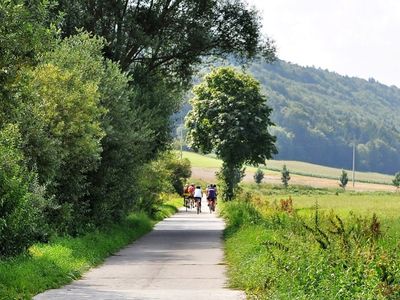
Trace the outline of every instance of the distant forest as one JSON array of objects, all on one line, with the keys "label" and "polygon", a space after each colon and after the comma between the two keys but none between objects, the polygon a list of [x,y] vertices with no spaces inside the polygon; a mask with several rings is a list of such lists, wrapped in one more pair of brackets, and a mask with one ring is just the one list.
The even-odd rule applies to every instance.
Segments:
[{"label": "distant forest", "polygon": [[[260,81],[264,88],[268,103],[273,109],[272,119],[276,125],[272,132],[278,137],[278,146],[279,154],[274,158],[284,160],[297,160],[341,168],[352,168],[352,145],[356,142],[356,169],[360,171],[371,171],[392,174],[400,170],[400,89],[394,86],[389,87],[380,83],[373,79],[366,80],[340,75],[336,73],[310,67],[303,67],[282,61],[278,61],[272,64],[255,63],[249,67],[249,71]],[[182,112],[183,115],[189,108],[186,104]]]}]

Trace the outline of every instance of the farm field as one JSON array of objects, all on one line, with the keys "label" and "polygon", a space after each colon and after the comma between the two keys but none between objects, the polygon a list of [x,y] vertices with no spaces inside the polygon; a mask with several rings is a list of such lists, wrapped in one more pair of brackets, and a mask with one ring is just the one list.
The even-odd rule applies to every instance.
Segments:
[{"label": "farm field", "polygon": [[[272,160],[267,162],[267,169],[263,169],[265,175],[264,182],[272,184],[281,184],[281,175],[279,170],[284,163],[286,164],[291,173],[291,177],[290,184],[299,185],[305,185],[320,188],[339,188],[338,180],[332,178],[338,178],[342,170],[317,165],[294,161],[285,162]],[[196,179],[200,179],[206,182],[216,182],[215,172],[220,168],[222,161],[210,155],[206,156],[191,152],[183,151],[183,157],[191,160],[192,168],[192,177]],[[393,178],[393,176],[378,173],[356,172],[356,183],[353,188],[350,181],[346,189],[356,191],[388,191],[393,192],[397,189],[389,184]],[[246,175],[243,181],[248,183],[254,182],[253,176],[256,168],[252,167],[246,167]],[[349,172],[349,177],[352,175]],[[361,182],[357,180],[363,180]]]},{"label": "farm field", "polygon": [[245,289],[250,299],[400,299],[400,258],[399,254],[400,222],[400,193],[366,192],[349,192],[341,193],[328,189],[317,189],[301,186],[285,188],[266,184],[243,184],[244,190],[238,201],[223,204],[222,214],[226,219],[228,226],[225,233],[227,259],[231,287]]}]

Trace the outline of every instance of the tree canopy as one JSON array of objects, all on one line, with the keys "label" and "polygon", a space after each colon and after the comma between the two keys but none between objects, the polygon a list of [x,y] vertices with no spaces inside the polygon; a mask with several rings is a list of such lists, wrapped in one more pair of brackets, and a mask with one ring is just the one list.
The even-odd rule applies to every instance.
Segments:
[{"label": "tree canopy", "polygon": [[62,24],[63,34],[67,36],[76,33],[77,28],[83,28],[88,31],[103,37],[108,41],[105,51],[107,56],[115,61],[119,61],[123,70],[129,70],[138,66],[144,67],[150,71],[157,70],[185,81],[189,81],[195,65],[201,62],[202,57],[211,55],[216,56],[233,54],[239,57],[251,58],[260,54],[269,59],[273,57],[275,50],[273,44],[262,36],[260,30],[261,25],[257,11],[240,0],[140,0],[135,1],[121,0],[106,1],[102,0],[89,1],[85,0],[72,1],[60,0],[55,10],[66,13]]},{"label": "tree canopy", "polygon": [[[186,119],[186,125],[188,129],[188,138],[190,146],[195,150],[207,153],[213,151],[223,160],[228,176],[224,176],[226,180],[232,180],[241,176],[232,176],[236,169],[241,169],[243,164],[264,164],[266,160],[271,158],[276,151],[275,144],[276,138],[269,133],[269,129],[273,124],[270,119],[271,109],[267,106],[265,97],[260,93],[260,84],[251,76],[228,67],[221,67],[213,70],[210,74],[206,76],[203,82],[193,88],[194,98],[190,101],[192,108]],[[228,188],[228,198],[232,197],[233,189],[236,183],[229,183]]]}]

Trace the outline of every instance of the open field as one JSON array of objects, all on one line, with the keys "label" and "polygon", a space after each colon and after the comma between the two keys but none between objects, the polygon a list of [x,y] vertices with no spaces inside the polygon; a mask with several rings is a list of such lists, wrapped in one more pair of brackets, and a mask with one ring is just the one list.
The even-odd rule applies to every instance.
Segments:
[{"label": "open field", "polygon": [[[399,254],[400,222],[400,193],[355,192],[337,193],[333,190],[304,187],[290,187],[286,190],[278,186],[266,185],[244,184],[244,192],[238,201],[224,203],[222,212],[229,226],[225,233],[227,261],[231,286],[245,290],[251,299],[400,299],[400,258]],[[290,196],[293,206],[284,204]],[[318,202],[318,216],[316,208]],[[375,212],[377,219],[373,217]]]},{"label": "open field", "polygon": [[[338,179],[326,178],[334,174],[339,177],[341,170],[337,169],[299,162],[288,162],[287,165],[291,173],[291,177],[290,184],[299,185],[305,185],[320,188],[339,188]],[[200,179],[206,182],[216,182],[215,174],[223,162],[211,156],[206,156],[190,152],[183,152],[183,157],[188,158],[192,164],[192,177],[195,179]],[[351,182],[348,182],[347,190],[358,191],[387,191],[394,192],[396,188],[388,184],[392,178],[391,176],[377,173],[370,173],[356,172],[356,178],[362,178],[363,182],[356,181],[353,188]],[[281,184],[281,175],[279,171],[267,169],[264,169],[265,176],[264,182],[272,184]],[[243,181],[249,183],[254,181],[253,176],[256,168],[252,167],[246,167],[246,175]],[[275,167],[283,165],[283,161],[268,161],[267,168],[273,162]],[[323,174],[319,177],[314,174]],[[297,172],[292,170],[291,165]],[[309,175],[302,175],[304,174],[311,174]],[[381,182],[379,184],[374,182]]]}]

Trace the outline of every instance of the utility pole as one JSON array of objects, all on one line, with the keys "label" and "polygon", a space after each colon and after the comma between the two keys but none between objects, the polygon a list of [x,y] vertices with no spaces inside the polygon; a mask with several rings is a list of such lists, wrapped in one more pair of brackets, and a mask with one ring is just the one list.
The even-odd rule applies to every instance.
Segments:
[{"label": "utility pole", "polygon": [[183,130],[184,124],[183,119],[182,117],[181,130],[181,138],[180,136],[181,142],[181,161],[183,158]]},{"label": "utility pole", "polygon": [[182,118],[182,123],[180,129],[180,158],[182,161],[183,157],[183,127],[184,127],[183,123],[183,119]]},{"label": "utility pole", "polygon": [[355,142],[353,142],[353,156],[352,171],[352,182],[354,188],[355,185]]}]

